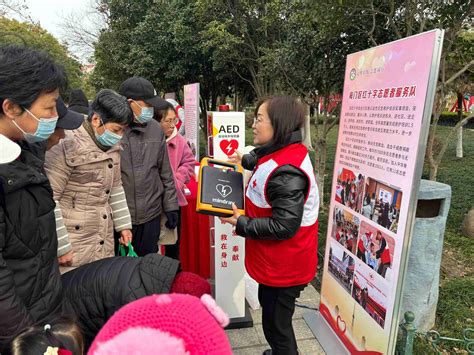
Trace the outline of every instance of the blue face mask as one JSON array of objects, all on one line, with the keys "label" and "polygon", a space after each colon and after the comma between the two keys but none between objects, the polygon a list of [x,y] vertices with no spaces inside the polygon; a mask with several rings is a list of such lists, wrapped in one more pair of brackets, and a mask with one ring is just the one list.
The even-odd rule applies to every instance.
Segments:
[{"label": "blue face mask", "polygon": [[152,107],[143,107],[139,105],[136,101],[133,101],[141,108],[141,112],[140,114],[141,115],[135,116],[135,118],[138,123],[145,124],[149,122],[153,119],[154,112],[154,108]]},{"label": "blue face mask", "polygon": [[[99,135],[96,132],[95,134],[97,141],[102,145],[107,147],[111,147],[117,144],[122,138],[123,137],[119,135],[112,132],[104,127],[104,129],[105,129],[103,134]],[[104,125],[102,121],[101,119],[102,125]]]},{"label": "blue face mask", "polygon": [[58,116],[51,118],[38,118],[32,113],[28,109],[24,108],[26,112],[28,112],[32,117],[38,121],[38,125],[36,130],[33,134],[26,132],[14,121],[13,122],[18,129],[22,132],[26,141],[30,143],[35,143],[47,140],[50,136],[55,130],[58,119]]}]

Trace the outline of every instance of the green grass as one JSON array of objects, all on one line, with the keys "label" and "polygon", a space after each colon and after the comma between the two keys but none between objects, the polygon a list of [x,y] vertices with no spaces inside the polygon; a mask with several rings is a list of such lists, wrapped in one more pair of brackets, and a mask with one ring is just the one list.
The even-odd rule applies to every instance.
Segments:
[{"label": "green grass", "polygon": [[[447,222],[444,245],[441,275],[441,283],[435,328],[443,336],[462,338],[462,329],[474,327],[474,276],[472,263],[474,252],[474,239],[462,235],[460,229],[464,216],[474,205],[474,130],[465,128],[463,138],[464,158],[460,159],[455,158],[456,143],[454,139],[450,144],[441,165],[438,175],[438,181],[450,185],[452,189],[452,200]],[[459,349],[459,344],[451,343],[445,343],[442,347],[451,353],[466,353]],[[442,137],[448,132],[449,128],[443,127],[439,129],[438,137]]]},{"label": "green grass", "polygon": [[[453,337],[458,339],[462,338],[462,331],[467,328],[474,328],[473,316],[474,280],[472,276],[445,279],[440,291],[435,329],[439,332],[441,336]],[[414,348],[414,354],[437,354],[435,352],[425,337],[419,336],[415,339]],[[439,348],[445,353],[468,354],[461,343],[453,342],[446,342],[440,341]]]}]

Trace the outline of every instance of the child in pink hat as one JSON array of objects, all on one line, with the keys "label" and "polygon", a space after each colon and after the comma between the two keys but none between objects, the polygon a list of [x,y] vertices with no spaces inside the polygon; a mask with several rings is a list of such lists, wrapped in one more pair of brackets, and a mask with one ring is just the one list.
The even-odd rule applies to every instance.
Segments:
[{"label": "child in pink hat", "polygon": [[231,355],[232,351],[229,341],[223,328],[228,325],[229,321],[228,317],[217,305],[212,297],[206,294],[199,298],[190,295],[180,294],[164,294],[144,297],[123,307],[112,316],[97,335],[88,353],[90,355],[132,354],[137,355],[169,354],[176,355]]}]

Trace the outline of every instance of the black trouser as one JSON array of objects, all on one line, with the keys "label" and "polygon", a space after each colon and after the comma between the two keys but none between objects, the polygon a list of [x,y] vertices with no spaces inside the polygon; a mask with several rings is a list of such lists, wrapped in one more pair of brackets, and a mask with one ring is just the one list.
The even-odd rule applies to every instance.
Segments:
[{"label": "black trouser", "polygon": [[378,268],[378,271],[377,271],[381,276],[385,278],[386,273],[387,269],[390,267],[390,264],[388,263],[381,264],[383,263],[381,263]]},{"label": "black trouser", "polygon": [[[137,225],[132,225],[132,245],[134,249],[138,256],[145,256],[145,255],[158,252],[158,241],[160,233],[160,226],[161,216],[159,216],[143,224]],[[115,245],[116,255],[118,255],[118,239],[120,238],[120,234],[116,232],[115,235]]]},{"label": "black trouser", "polygon": [[160,233],[161,215],[160,215],[155,218],[143,224],[137,225],[133,225],[132,231],[133,235],[132,244],[134,249],[138,256],[145,256],[145,255],[158,252],[158,242]]},{"label": "black trouser", "polygon": [[174,259],[179,260],[180,254],[180,227],[181,221],[180,208],[178,211],[177,237],[177,240],[175,244],[171,245],[165,245],[165,255],[169,257]]},{"label": "black trouser", "polygon": [[365,263],[366,263],[366,259],[365,254],[364,252],[360,251],[360,249],[357,249],[357,257],[363,261]]},{"label": "black trouser", "polygon": [[299,297],[301,292],[307,285],[301,285],[289,287],[272,287],[261,284],[259,284],[258,296],[260,304],[262,307],[262,324],[265,337],[272,350],[272,355],[289,355],[298,354],[296,340],[292,324],[292,319],[295,308],[295,300]]}]

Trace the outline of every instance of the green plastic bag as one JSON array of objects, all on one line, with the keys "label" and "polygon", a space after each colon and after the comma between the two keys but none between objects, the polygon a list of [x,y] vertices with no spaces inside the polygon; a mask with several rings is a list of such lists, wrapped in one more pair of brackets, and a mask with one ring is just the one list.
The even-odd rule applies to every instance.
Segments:
[{"label": "green plastic bag", "polygon": [[128,244],[128,254],[126,254],[125,248],[121,243],[119,246],[119,256],[137,257],[139,256],[135,253],[135,252],[131,243],[130,241]]}]

